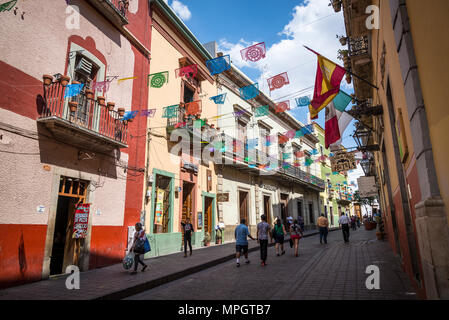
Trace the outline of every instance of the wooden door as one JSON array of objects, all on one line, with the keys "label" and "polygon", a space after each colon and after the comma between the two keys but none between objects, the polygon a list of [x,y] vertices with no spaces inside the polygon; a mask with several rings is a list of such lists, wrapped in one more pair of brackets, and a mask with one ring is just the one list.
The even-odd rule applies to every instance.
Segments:
[{"label": "wooden door", "polygon": [[212,234],[213,229],[212,222],[212,205],[213,201],[212,198],[208,197],[205,197],[204,219],[204,228],[205,232],[208,232],[211,236]]},{"label": "wooden door", "polygon": [[248,192],[240,191],[239,192],[239,197],[240,215],[240,220],[243,219],[245,219],[247,225],[249,223],[248,218]]},{"label": "wooden door", "polygon": [[265,215],[267,219],[267,223],[271,225],[271,218],[270,201],[270,197],[268,196],[264,196],[264,215]]}]

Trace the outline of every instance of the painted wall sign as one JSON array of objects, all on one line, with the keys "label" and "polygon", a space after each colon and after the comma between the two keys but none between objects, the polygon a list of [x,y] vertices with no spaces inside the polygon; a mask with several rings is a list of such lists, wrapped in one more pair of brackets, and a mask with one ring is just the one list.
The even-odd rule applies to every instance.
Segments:
[{"label": "painted wall sign", "polygon": [[74,219],[74,223],[73,238],[85,238],[87,237],[88,227],[88,223],[90,208],[90,204],[79,204],[76,209]]},{"label": "painted wall sign", "polygon": [[200,229],[201,229],[203,225],[203,221],[202,212],[199,211],[197,214],[198,214],[197,224],[197,228]]},{"label": "painted wall sign", "polygon": [[229,193],[218,193],[217,196],[217,202],[229,202]]}]

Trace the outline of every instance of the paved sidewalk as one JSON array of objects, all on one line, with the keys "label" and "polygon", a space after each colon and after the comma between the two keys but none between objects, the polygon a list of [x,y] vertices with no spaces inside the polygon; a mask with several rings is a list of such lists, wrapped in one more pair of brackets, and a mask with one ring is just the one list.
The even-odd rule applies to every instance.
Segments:
[{"label": "paved sidewalk", "polygon": [[[67,290],[65,284],[67,276],[45,280],[11,288],[0,290],[0,300],[82,300],[105,299],[121,299],[156,287],[162,284],[179,279],[186,276],[217,265],[235,258],[235,243],[228,243],[223,245],[202,248],[193,251],[193,255],[185,258],[183,252],[144,260],[149,266],[144,273],[139,271],[137,275],[130,275],[130,271],[124,270],[121,263],[107,267],[82,272],[80,276],[80,290]],[[257,251],[259,247],[256,241],[249,240],[249,252]],[[306,237],[317,235],[317,230],[305,232]]]}]

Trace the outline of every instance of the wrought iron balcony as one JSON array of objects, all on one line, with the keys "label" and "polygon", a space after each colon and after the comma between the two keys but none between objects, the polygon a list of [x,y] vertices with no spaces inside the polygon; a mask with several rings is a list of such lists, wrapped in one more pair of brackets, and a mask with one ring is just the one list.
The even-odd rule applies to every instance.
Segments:
[{"label": "wrought iron balcony", "polygon": [[[92,99],[88,99],[83,91],[73,98],[64,98],[66,87],[62,86],[59,82],[54,82],[48,86],[44,86],[44,106],[42,114],[37,121],[43,124],[58,137],[62,140],[80,147],[96,151],[106,151],[121,148],[127,148],[128,129],[126,124],[120,120],[119,114],[115,111],[109,111],[106,106],[101,105]],[[71,111],[69,105],[71,101],[79,103],[76,111]]]},{"label": "wrought iron balcony", "polygon": [[127,25],[129,23],[128,18],[128,12],[129,0],[87,0],[104,15],[114,24],[121,26]]},{"label": "wrought iron balcony", "polygon": [[349,37],[348,46],[348,53],[349,57],[353,60],[357,60],[359,58],[365,58],[370,57],[370,48],[369,37],[366,35],[358,37]]}]

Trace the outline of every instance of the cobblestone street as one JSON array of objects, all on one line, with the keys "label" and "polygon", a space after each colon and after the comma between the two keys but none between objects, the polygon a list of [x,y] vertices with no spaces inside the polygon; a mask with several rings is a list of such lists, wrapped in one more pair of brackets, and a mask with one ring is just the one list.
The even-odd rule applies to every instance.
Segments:
[{"label": "cobblestone street", "polygon": [[[387,242],[378,241],[375,237],[375,231],[366,231],[361,228],[351,234],[349,245],[343,242],[341,231],[330,232],[327,245],[321,245],[317,236],[305,238],[300,241],[300,257],[295,258],[287,242],[285,255],[277,257],[273,247],[269,248],[269,255],[266,268],[259,265],[259,252],[249,253],[250,266],[241,262],[240,269],[236,267],[235,260],[230,261],[158,287],[128,298],[141,300],[146,299],[168,300],[173,299],[215,299],[219,300],[260,299],[288,300],[321,299],[418,299],[409,281],[393,254]],[[380,290],[368,290],[364,284],[369,275],[364,272],[369,265],[377,265],[380,270]]]}]

